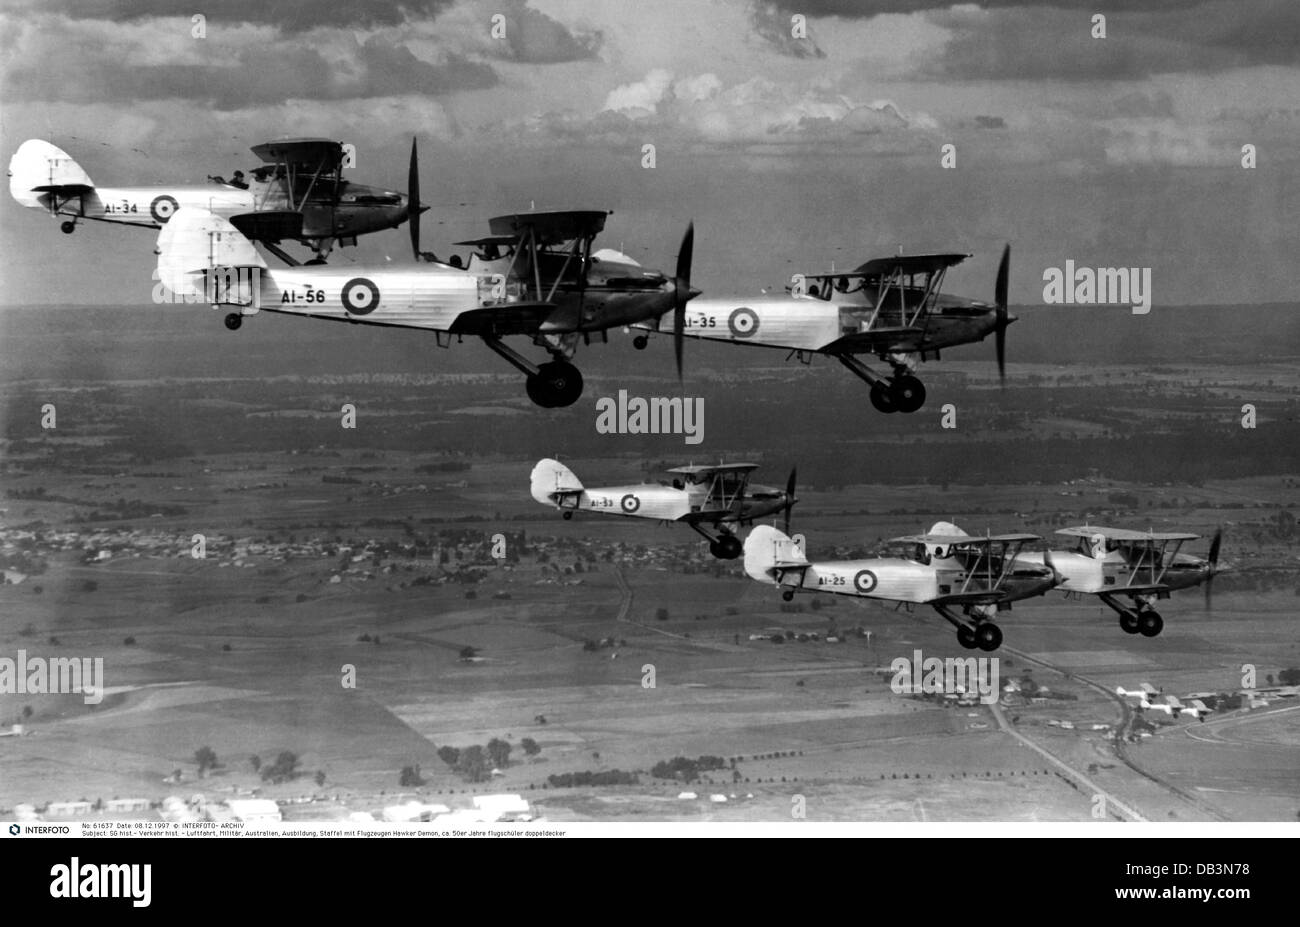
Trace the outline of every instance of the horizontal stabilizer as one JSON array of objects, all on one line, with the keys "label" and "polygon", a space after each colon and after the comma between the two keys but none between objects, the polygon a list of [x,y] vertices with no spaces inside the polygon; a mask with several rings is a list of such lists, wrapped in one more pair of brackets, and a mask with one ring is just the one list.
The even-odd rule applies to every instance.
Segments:
[{"label": "horizontal stabilizer", "polygon": [[547,505],[555,505],[563,496],[582,493],[584,487],[573,471],[557,460],[547,458],[538,462],[533,469],[531,476],[531,494],[537,502]]},{"label": "horizontal stabilizer", "polygon": [[265,269],[267,265],[252,243],[227,220],[201,209],[179,208],[158,234],[158,278],[169,290],[180,296],[193,296],[202,294],[202,275],[214,267],[254,267]]},{"label": "horizontal stabilizer", "polygon": [[94,187],[93,181],[73,158],[58,147],[39,139],[29,139],[21,144],[9,162],[10,190],[14,199],[25,207],[47,208],[51,196],[66,198],[90,192]]}]

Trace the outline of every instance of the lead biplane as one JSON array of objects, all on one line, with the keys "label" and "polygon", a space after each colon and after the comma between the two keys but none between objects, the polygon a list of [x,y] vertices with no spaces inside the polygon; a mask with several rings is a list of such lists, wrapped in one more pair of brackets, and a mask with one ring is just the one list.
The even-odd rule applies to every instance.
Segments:
[{"label": "lead biplane", "polygon": [[252,180],[210,178],[207,185],[173,186],[97,187],[82,167],[63,150],[43,140],[26,140],[9,161],[10,193],[19,204],[63,218],[62,231],[71,235],[80,221],[101,221],[151,228],[162,228],[179,208],[198,208],[227,219],[247,237],[261,243],[290,265],[299,263],[278,247],[282,242],[296,241],[315,251],[314,263],[321,263],[336,244],[355,245],[357,236],[399,226],[410,214],[410,201],[401,193],[355,183],[343,178],[344,147],[328,139],[288,139],[259,144],[250,149],[264,163],[251,171]]},{"label": "lead biplane", "polygon": [[1127,633],[1153,637],[1160,634],[1164,625],[1162,616],[1154,609],[1154,601],[1168,598],[1172,591],[1206,583],[1207,599],[1210,593],[1210,583],[1220,570],[1218,563],[1222,536],[1221,531],[1215,533],[1205,559],[1181,553],[1180,548],[1185,542],[1198,539],[1198,535],[1179,532],[1138,531],[1084,525],[1060,529],[1057,534],[1078,539],[1077,548],[1067,551],[1023,552],[1018,558],[1025,564],[1050,566],[1062,576],[1060,590],[1068,595],[1093,594],[1118,614],[1121,628]]},{"label": "lead biplane", "polygon": [[[511,219],[520,231],[506,269],[481,266],[472,271],[447,263],[429,260],[406,269],[319,266],[270,269],[249,238],[224,217],[198,208],[180,208],[158,236],[158,279],[173,292],[185,297],[200,296],[215,307],[229,307],[224,324],[233,331],[241,327],[244,318],[263,310],[313,318],[430,330],[441,348],[472,335],[526,374],[526,392],[538,406],[570,406],[583,393],[582,375],[570,361],[579,341],[634,320],[684,312],[686,302],[696,295],[689,282],[694,227],[688,226],[679,252],[676,278],[638,269],[635,281],[629,281],[630,268],[605,278],[590,254],[591,241],[603,226],[603,212],[522,214]],[[552,361],[536,366],[501,340],[510,335],[527,335],[552,354]],[[409,202],[419,203],[417,152],[412,142]],[[553,265],[557,256],[549,245],[572,238],[568,264]],[[418,209],[409,221],[412,247],[417,259],[421,257]],[[542,270],[555,273],[548,286]]]},{"label": "lead biplane", "polygon": [[[939,357],[942,349],[995,337],[999,376],[1005,379],[1005,331],[1016,318],[1007,312],[1010,247],[1004,249],[996,277],[994,303],[941,294],[942,283],[948,269],[966,259],[967,255],[951,253],[904,255],[871,259],[850,272],[806,275],[788,296],[764,296],[749,300],[710,298],[697,301],[668,328],[665,319],[632,327],[649,331],[667,331],[693,338],[784,349],[807,364],[816,353],[833,357],[870,385],[870,400],[878,411],[913,413],[925,402],[926,389],[913,372],[918,361]],[[859,355],[874,355],[891,366],[892,373],[886,378],[859,360]],[[639,333],[633,345],[644,349],[647,337]]]},{"label": "lead biplane", "polygon": [[736,559],[744,549],[732,527],[783,511],[787,528],[795,497],[796,470],[791,471],[784,490],[749,484],[750,475],[759,465],[748,463],[682,466],[666,471],[674,477],[670,484],[641,484],[587,489],[568,466],[550,458],[538,461],[531,474],[531,494],[538,502],[559,509],[567,520],[576,512],[592,512],[686,523],[709,542],[710,553],[718,559]]},{"label": "lead biplane", "polygon": [[796,592],[821,592],[894,602],[909,606],[927,604],[956,628],[958,642],[965,648],[989,651],[999,648],[1004,635],[991,619],[998,611],[1008,609],[1014,601],[1043,594],[1059,582],[1059,577],[1050,566],[1021,563],[1015,559],[1024,545],[1039,538],[1030,534],[970,536],[952,524],[939,522],[927,534],[893,539],[890,543],[913,546],[913,557],[877,557],[839,561],[808,561],[801,541],[767,524],[755,527],[744,542],[744,569],[753,580],[780,587],[784,601],[791,601]]}]

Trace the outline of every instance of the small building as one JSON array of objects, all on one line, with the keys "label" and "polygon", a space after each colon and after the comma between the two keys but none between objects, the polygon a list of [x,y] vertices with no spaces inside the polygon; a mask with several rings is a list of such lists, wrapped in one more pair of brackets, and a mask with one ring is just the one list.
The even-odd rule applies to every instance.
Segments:
[{"label": "small building", "polygon": [[282,815],[276,802],[269,799],[228,799],[225,803],[225,807],[233,818],[245,824],[257,824],[282,821]]},{"label": "small building", "polygon": [[50,802],[45,811],[46,819],[57,818],[70,818],[88,816],[92,810],[92,804],[88,801],[67,801],[63,802]]},{"label": "small building", "polygon": [[114,798],[104,803],[104,810],[109,813],[135,813],[148,811],[150,807],[150,800],[143,798]]}]

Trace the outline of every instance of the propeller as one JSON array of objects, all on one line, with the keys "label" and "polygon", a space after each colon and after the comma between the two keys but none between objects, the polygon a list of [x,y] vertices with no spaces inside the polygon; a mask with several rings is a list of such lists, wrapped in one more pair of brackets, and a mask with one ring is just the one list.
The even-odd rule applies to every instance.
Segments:
[{"label": "propeller", "polygon": [[1063,576],[1055,564],[1053,558],[1051,550],[1049,549],[1044,551],[1043,557],[1045,566],[1051,570],[1054,580],[1054,587],[1060,585],[1063,580]]},{"label": "propeller", "polygon": [[1005,367],[1006,329],[1011,321],[1008,312],[1008,300],[1010,245],[1005,246],[998,269],[995,286],[996,325],[995,335],[996,353],[1000,382],[1005,385]]},{"label": "propeller", "polygon": [[418,161],[416,140],[413,136],[408,174],[408,222],[410,238],[414,259],[418,262],[421,258],[420,247],[420,214],[422,210],[420,202]]},{"label": "propeller", "polygon": [[1204,586],[1205,604],[1206,608],[1210,607],[1212,599],[1212,586],[1214,578],[1219,571],[1218,565],[1222,536],[1222,528],[1216,531],[1211,543],[1207,559],[1208,563],[1208,571]]},{"label": "propeller", "polygon": [[674,285],[674,349],[679,382],[683,374],[683,359],[686,304],[693,295],[690,285],[690,274],[693,254],[694,228],[693,221],[688,225],[679,250]]},{"label": "propeller", "polygon": [[797,467],[791,469],[787,482],[785,493],[784,518],[784,533],[789,536],[791,517],[791,510],[793,506],[797,501],[795,494],[797,471]]}]

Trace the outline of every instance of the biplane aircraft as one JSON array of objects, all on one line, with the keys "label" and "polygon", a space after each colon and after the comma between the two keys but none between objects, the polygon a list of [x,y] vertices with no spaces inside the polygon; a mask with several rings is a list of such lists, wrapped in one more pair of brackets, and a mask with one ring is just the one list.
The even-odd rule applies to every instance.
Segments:
[{"label": "biplane aircraft", "polygon": [[[179,208],[158,234],[158,278],[172,292],[186,297],[199,296],[215,307],[229,307],[224,324],[233,331],[241,327],[244,318],[262,310],[329,320],[431,330],[440,347],[449,347],[454,337],[475,336],[525,374],[527,395],[542,407],[571,406],[584,389],[581,374],[570,361],[579,340],[636,319],[655,318],[669,311],[684,313],[686,302],[696,295],[689,282],[694,227],[688,226],[679,252],[676,278],[652,272],[648,282],[623,283],[616,276],[592,286],[587,259],[591,240],[603,225],[604,213],[541,213],[512,217],[519,230],[513,267],[529,269],[530,280],[482,266],[477,272],[436,261],[418,263],[408,268],[308,266],[270,269],[251,241],[230,220],[201,208]],[[552,354],[552,361],[536,366],[501,340],[510,335],[528,335]],[[554,256],[542,243],[568,239],[573,235],[569,269],[556,270],[549,287],[540,275],[543,264],[551,270]],[[412,143],[410,202],[419,203],[416,147]],[[409,222],[413,252],[420,259],[418,214],[415,210]]]},{"label": "biplane aircraft", "polygon": [[[993,333],[1000,377],[1005,378],[1005,331],[1016,318],[1007,312],[1010,247],[1003,252],[997,275],[993,303],[942,294],[941,287],[947,270],[967,258],[962,254],[916,254],[872,259],[847,273],[805,275],[803,292],[744,300],[713,298],[696,301],[685,315],[668,329],[665,319],[631,327],[651,331],[672,331],[674,335],[736,344],[785,349],[807,364],[815,354],[830,355],[870,385],[870,399],[875,409],[886,413],[919,411],[926,398],[925,388],[913,372],[918,360],[939,359],[941,349],[979,341]],[[893,371],[887,378],[869,368],[858,355],[875,355]],[[644,349],[647,336],[638,333],[633,345]]]},{"label": "biplane aircraft", "polygon": [[71,234],[81,220],[103,221],[149,228],[162,228],[179,208],[199,208],[228,220],[248,238],[260,242],[289,265],[300,263],[278,247],[282,242],[296,241],[315,251],[314,263],[322,263],[336,244],[355,245],[357,236],[399,226],[410,214],[410,201],[401,193],[355,183],[343,178],[343,145],[326,139],[289,139],[258,144],[250,150],[264,163],[251,171],[251,180],[211,178],[206,185],[174,186],[97,187],[82,167],[62,149],[40,139],[26,140],[14,154],[9,164],[10,192],[18,203],[62,218],[61,231]]},{"label": "biplane aircraft", "polygon": [[749,523],[753,520],[783,511],[787,528],[795,497],[796,470],[791,471],[784,490],[750,484],[749,479],[757,464],[745,463],[683,466],[666,471],[674,477],[670,484],[656,483],[587,489],[567,466],[554,459],[542,459],[531,472],[531,495],[540,503],[559,509],[567,520],[576,512],[591,512],[686,523],[709,542],[710,554],[719,559],[738,559],[744,547],[732,527]]},{"label": "biplane aircraft", "polygon": [[1176,532],[1139,531],[1088,526],[1059,529],[1057,534],[1078,539],[1077,548],[1067,551],[1024,552],[1019,555],[1020,562],[1027,565],[1048,565],[1062,576],[1059,590],[1069,595],[1093,594],[1119,615],[1120,626],[1127,633],[1153,637],[1160,634],[1164,626],[1163,619],[1153,606],[1154,601],[1168,598],[1172,591],[1205,583],[1208,598],[1211,582],[1220,569],[1218,564],[1222,533],[1216,531],[1205,559],[1178,552],[1185,542],[1198,539],[1199,535]]},{"label": "biplane aircraft", "polygon": [[949,523],[939,522],[927,534],[893,539],[892,543],[913,546],[913,557],[878,557],[841,561],[808,561],[802,543],[770,525],[755,526],[744,543],[744,569],[751,578],[780,588],[784,601],[791,601],[796,592],[820,592],[889,601],[908,606],[927,604],[956,628],[958,642],[967,649],[995,650],[1002,644],[1002,630],[990,619],[1000,610],[1009,609],[1014,601],[1043,594],[1060,581],[1052,567],[1018,562],[1015,558],[1025,544],[1039,538],[1030,534],[971,536]]}]

